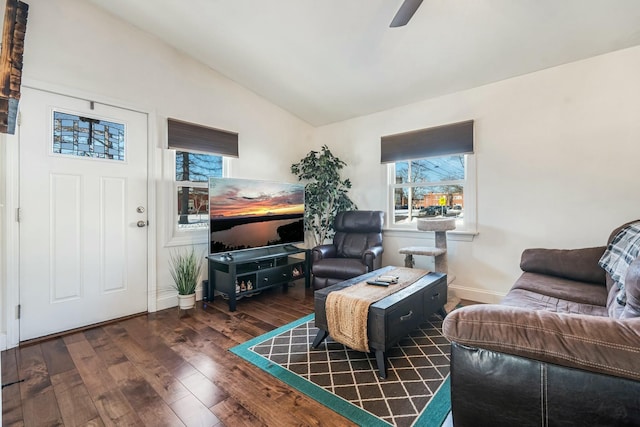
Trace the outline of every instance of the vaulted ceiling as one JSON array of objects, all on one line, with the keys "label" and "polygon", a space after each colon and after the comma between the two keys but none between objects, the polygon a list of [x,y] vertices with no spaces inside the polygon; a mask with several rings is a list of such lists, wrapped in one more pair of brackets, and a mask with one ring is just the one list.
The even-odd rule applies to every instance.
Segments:
[{"label": "vaulted ceiling", "polygon": [[424,0],[408,25],[396,28],[388,27],[403,0],[189,0],[88,0],[137,27],[156,36],[174,47],[315,126],[343,120],[478,86],[640,44],[640,0]]}]

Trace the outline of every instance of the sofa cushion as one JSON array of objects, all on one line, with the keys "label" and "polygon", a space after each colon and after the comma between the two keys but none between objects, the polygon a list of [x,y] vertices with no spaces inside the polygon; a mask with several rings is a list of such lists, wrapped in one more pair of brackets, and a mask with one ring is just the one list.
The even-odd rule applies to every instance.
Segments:
[{"label": "sofa cushion", "polygon": [[558,277],[535,273],[524,272],[513,285],[512,290],[520,289],[529,291],[540,295],[544,297],[554,298],[579,304],[584,304],[605,307],[607,300],[607,292],[605,287],[601,285],[582,282]]},{"label": "sofa cushion", "polygon": [[384,222],[384,213],[381,211],[343,211],[338,213],[335,218],[334,223],[335,234],[333,240],[333,244],[337,247],[337,257],[354,258],[361,258],[364,251],[374,246],[382,246],[382,229]]},{"label": "sofa cushion", "polygon": [[549,249],[539,248],[525,249],[521,256],[520,268],[524,271],[560,277],[583,282],[605,284],[605,271],[598,265],[598,261],[606,250],[605,246],[596,247],[575,249]]},{"label": "sofa cushion", "polygon": [[337,257],[352,258],[356,258],[361,259],[366,250],[376,245],[381,246],[381,237],[380,233],[350,233],[336,232],[334,239],[334,244],[336,247],[336,251]]},{"label": "sofa cushion", "polygon": [[367,272],[367,266],[358,259],[348,258],[327,258],[315,262],[312,267],[312,272],[314,276],[321,277],[328,277],[345,280],[361,275]]},{"label": "sofa cushion", "polygon": [[640,220],[624,226],[613,238],[599,261],[599,265],[608,273],[615,284],[611,289],[609,293],[615,293],[615,299],[610,295],[608,302],[609,315],[614,318],[618,318],[624,309],[626,303],[625,280],[628,267],[638,256],[640,252]]},{"label": "sofa cushion", "polygon": [[[447,315],[443,323],[443,334],[451,341],[471,347],[477,347],[534,359],[541,361],[640,381],[640,369],[638,369],[638,359],[640,355],[640,319],[617,320],[606,317],[575,314],[554,313],[546,310],[533,310],[526,308],[487,304],[477,304],[456,309]],[[603,389],[603,395],[612,392]],[[456,369],[452,364],[452,372]]]},{"label": "sofa cushion", "polygon": [[605,306],[585,303],[580,303],[573,301],[545,295],[525,289],[513,289],[501,300],[501,305],[513,307],[518,307],[533,310],[542,310],[566,314],[580,314],[593,316],[608,317],[608,313]]}]

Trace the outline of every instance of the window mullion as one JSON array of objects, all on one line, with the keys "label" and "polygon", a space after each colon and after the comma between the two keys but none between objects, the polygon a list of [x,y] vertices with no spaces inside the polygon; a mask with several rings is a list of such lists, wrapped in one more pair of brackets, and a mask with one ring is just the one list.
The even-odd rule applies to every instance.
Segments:
[{"label": "window mullion", "polygon": [[178,187],[182,186],[183,187],[206,188],[208,186],[207,182],[203,182],[185,181],[175,181],[176,186]]}]

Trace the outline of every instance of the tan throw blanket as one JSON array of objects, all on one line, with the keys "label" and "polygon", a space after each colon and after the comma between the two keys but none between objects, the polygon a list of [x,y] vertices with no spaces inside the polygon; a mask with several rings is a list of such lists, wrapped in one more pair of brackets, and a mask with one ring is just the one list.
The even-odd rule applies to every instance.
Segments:
[{"label": "tan throw blanket", "polygon": [[[369,352],[367,329],[368,312],[370,305],[412,284],[429,272],[427,270],[399,267],[384,273],[384,276],[398,276],[398,282],[387,287],[370,285],[364,281],[341,290],[329,293],[326,300],[325,307],[327,320],[328,332],[333,339],[355,350]],[[370,279],[375,280],[376,276]]]}]

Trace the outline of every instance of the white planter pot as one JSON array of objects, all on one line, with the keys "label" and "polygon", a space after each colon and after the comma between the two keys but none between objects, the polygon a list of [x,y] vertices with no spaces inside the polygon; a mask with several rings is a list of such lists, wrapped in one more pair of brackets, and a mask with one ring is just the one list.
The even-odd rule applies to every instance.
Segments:
[{"label": "white planter pot", "polygon": [[190,309],[195,307],[196,299],[196,294],[194,293],[195,294],[185,295],[178,295],[179,308],[183,310],[185,310]]}]

